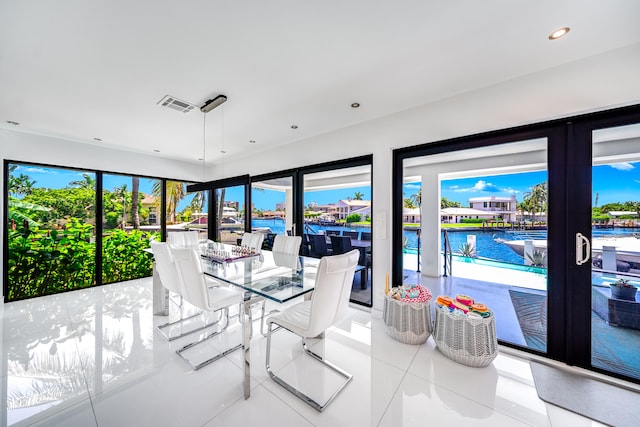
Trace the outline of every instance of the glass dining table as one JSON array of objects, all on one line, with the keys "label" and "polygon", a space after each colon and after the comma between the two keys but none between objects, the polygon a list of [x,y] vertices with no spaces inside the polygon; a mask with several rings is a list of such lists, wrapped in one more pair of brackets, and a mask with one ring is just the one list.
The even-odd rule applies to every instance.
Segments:
[{"label": "glass dining table", "polygon": [[263,298],[282,303],[310,293],[314,289],[319,259],[263,250],[259,253],[253,253],[240,249],[236,246],[218,243],[214,244],[210,243],[201,247],[202,264],[204,273],[229,284],[244,290],[248,293],[243,304],[243,322],[242,337],[244,353],[244,398],[248,399],[250,395],[250,314],[251,306]]}]

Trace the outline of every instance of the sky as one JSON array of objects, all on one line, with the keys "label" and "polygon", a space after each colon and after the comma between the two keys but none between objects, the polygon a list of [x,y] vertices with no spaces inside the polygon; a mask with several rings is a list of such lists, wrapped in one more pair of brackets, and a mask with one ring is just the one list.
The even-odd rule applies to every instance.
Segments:
[{"label": "sky", "polygon": [[[95,180],[95,175],[91,172],[27,165],[21,165],[12,173],[16,176],[24,174],[36,181],[35,187],[62,188],[68,186],[70,182],[83,180],[83,173],[90,173]],[[371,200],[371,187],[356,187],[344,189],[317,191],[305,193],[305,206],[314,201],[321,204],[335,203],[339,200],[354,197],[356,192],[362,193],[365,200]],[[253,191],[252,197],[255,208],[263,210],[275,209],[277,203],[285,201],[285,193],[266,189],[265,191]],[[112,191],[115,187],[127,186],[127,190],[131,192],[131,176],[103,174],[103,188]],[[244,186],[228,187],[225,194],[225,199],[229,201],[239,201],[242,208],[244,204]],[[152,194],[153,179],[140,178],[140,192],[148,194]],[[191,201],[193,196],[189,195],[179,203],[178,211],[183,210]]]},{"label": "sky", "polygon": [[[441,186],[442,196],[452,201],[460,202],[463,207],[468,206],[468,199],[473,197],[490,196],[509,196],[514,193],[518,202],[522,201],[524,196],[534,185],[547,181],[547,175],[545,171],[491,176],[481,176],[470,178],[442,181]],[[609,203],[631,201],[640,201],[640,162],[593,166],[593,204],[598,193],[598,206]],[[35,187],[61,188],[67,186],[70,182],[83,179],[83,174],[88,172],[28,165],[20,165],[13,173],[17,175],[24,174],[36,181]],[[311,201],[321,204],[335,203],[341,199],[353,198],[356,192],[363,193],[365,200],[371,200],[371,186],[306,192],[304,204],[308,205]],[[255,208],[263,210],[275,209],[276,203],[285,201],[284,193],[271,190],[253,191],[252,197]],[[104,174],[104,189],[112,190],[126,184],[129,192],[131,188],[131,178],[126,176]],[[226,200],[239,201],[242,206],[244,200],[243,186],[227,188]],[[406,183],[404,187],[404,197],[409,197],[419,191],[420,183]],[[140,178],[140,191],[150,195],[154,180],[145,178]],[[178,210],[184,209],[190,202],[193,197],[187,196],[179,205]]]},{"label": "sky", "polygon": [[[518,203],[522,201],[527,192],[535,185],[547,181],[547,175],[546,171],[491,176],[481,176],[470,178],[441,181],[441,195],[449,200],[459,202],[464,208],[469,206],[468,199],[475,197],[492,196],[509,197],[514,193]],[[591,203],[595,205],[596,194],[598,194],[598,206],[611,203],[630,201],[640,201],[640,162],[633,162],[597,166],[593,166],[593,199]],[[404,198],[417,193],[420,187],[420,183],[408,183],[404,185]]]}]

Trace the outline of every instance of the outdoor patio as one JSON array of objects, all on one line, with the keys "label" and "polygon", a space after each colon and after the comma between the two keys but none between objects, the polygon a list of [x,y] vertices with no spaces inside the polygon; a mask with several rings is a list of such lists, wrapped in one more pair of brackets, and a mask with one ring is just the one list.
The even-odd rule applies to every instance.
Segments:
[{"label": "outdoor patio", "polygon": [[[434,296],[465,294],[486,305],[496,313],[496,331],[498,340],[544,352],[546,348],[546,279],[538,274],[485,265],[453,261],[453,276],[435,278],[423,276],[417,270],[416,255],[405,256],[404,282],[408,284],[421,284],[430,290]],[[640,330],[608,324],[596,311],[592,311],[592,363],[595,367],[635,377],[640,377]],[[483,277],[494,278],[492,282],[477,280],[470,277]],[[608,293],[608,288],[593,286],[603,293]]]}]

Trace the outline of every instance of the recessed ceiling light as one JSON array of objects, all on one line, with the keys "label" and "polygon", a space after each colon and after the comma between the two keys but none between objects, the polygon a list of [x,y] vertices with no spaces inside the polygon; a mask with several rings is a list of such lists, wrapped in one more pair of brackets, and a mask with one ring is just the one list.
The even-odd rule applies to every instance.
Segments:
[{"label": "recessed ceiling light", "polygon": [[353,104],[352,102],[351,107],[355,109],[355,108],[359,108],[360,106],[360,104],[356,102],[354,103]]},{"label": "recessed ceiling light", "polygon": [[254,144],[257,142],[254,140],[250,140],[249,143]]},{"label": "recessed ceiling light", "polygon": [[16,126],[20,124],[19,122],[12,121],[10,120],[5,121],[9,124],[14,125]]},{"label": "recessed ceiling light", "polygon": [[94,139],[93,137],[93,140],[100,142],[103,140],[100,138],[95,137]]},{"label": "recessed ceiling light", "polygon": [[548,37],[549,40],[555,40],[560,38],[564,36],[570,31],[570,27],[563,27],[551,33]]},{"label": "recessed ceiling light", "polygon": [[155,149],[152,151],[159,153],[160,151],[161,150]]},{"label": "recessed ceiling light", "polygon": [[297,129],[299,127],[296,125],[291,125],[292,130],[293,129]]}]

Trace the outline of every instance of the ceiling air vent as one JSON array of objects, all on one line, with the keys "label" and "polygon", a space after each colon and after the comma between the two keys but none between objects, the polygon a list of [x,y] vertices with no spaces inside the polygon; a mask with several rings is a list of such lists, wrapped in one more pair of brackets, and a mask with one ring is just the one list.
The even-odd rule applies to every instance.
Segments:
[{"label": "ceiling air vent", "polygon": [[158,103],[158,105],[178,111],[185,113],[189,112],[195,108],[195,106],[184,101],[178,99],[174,97],[167,95],[161,99]]}]

